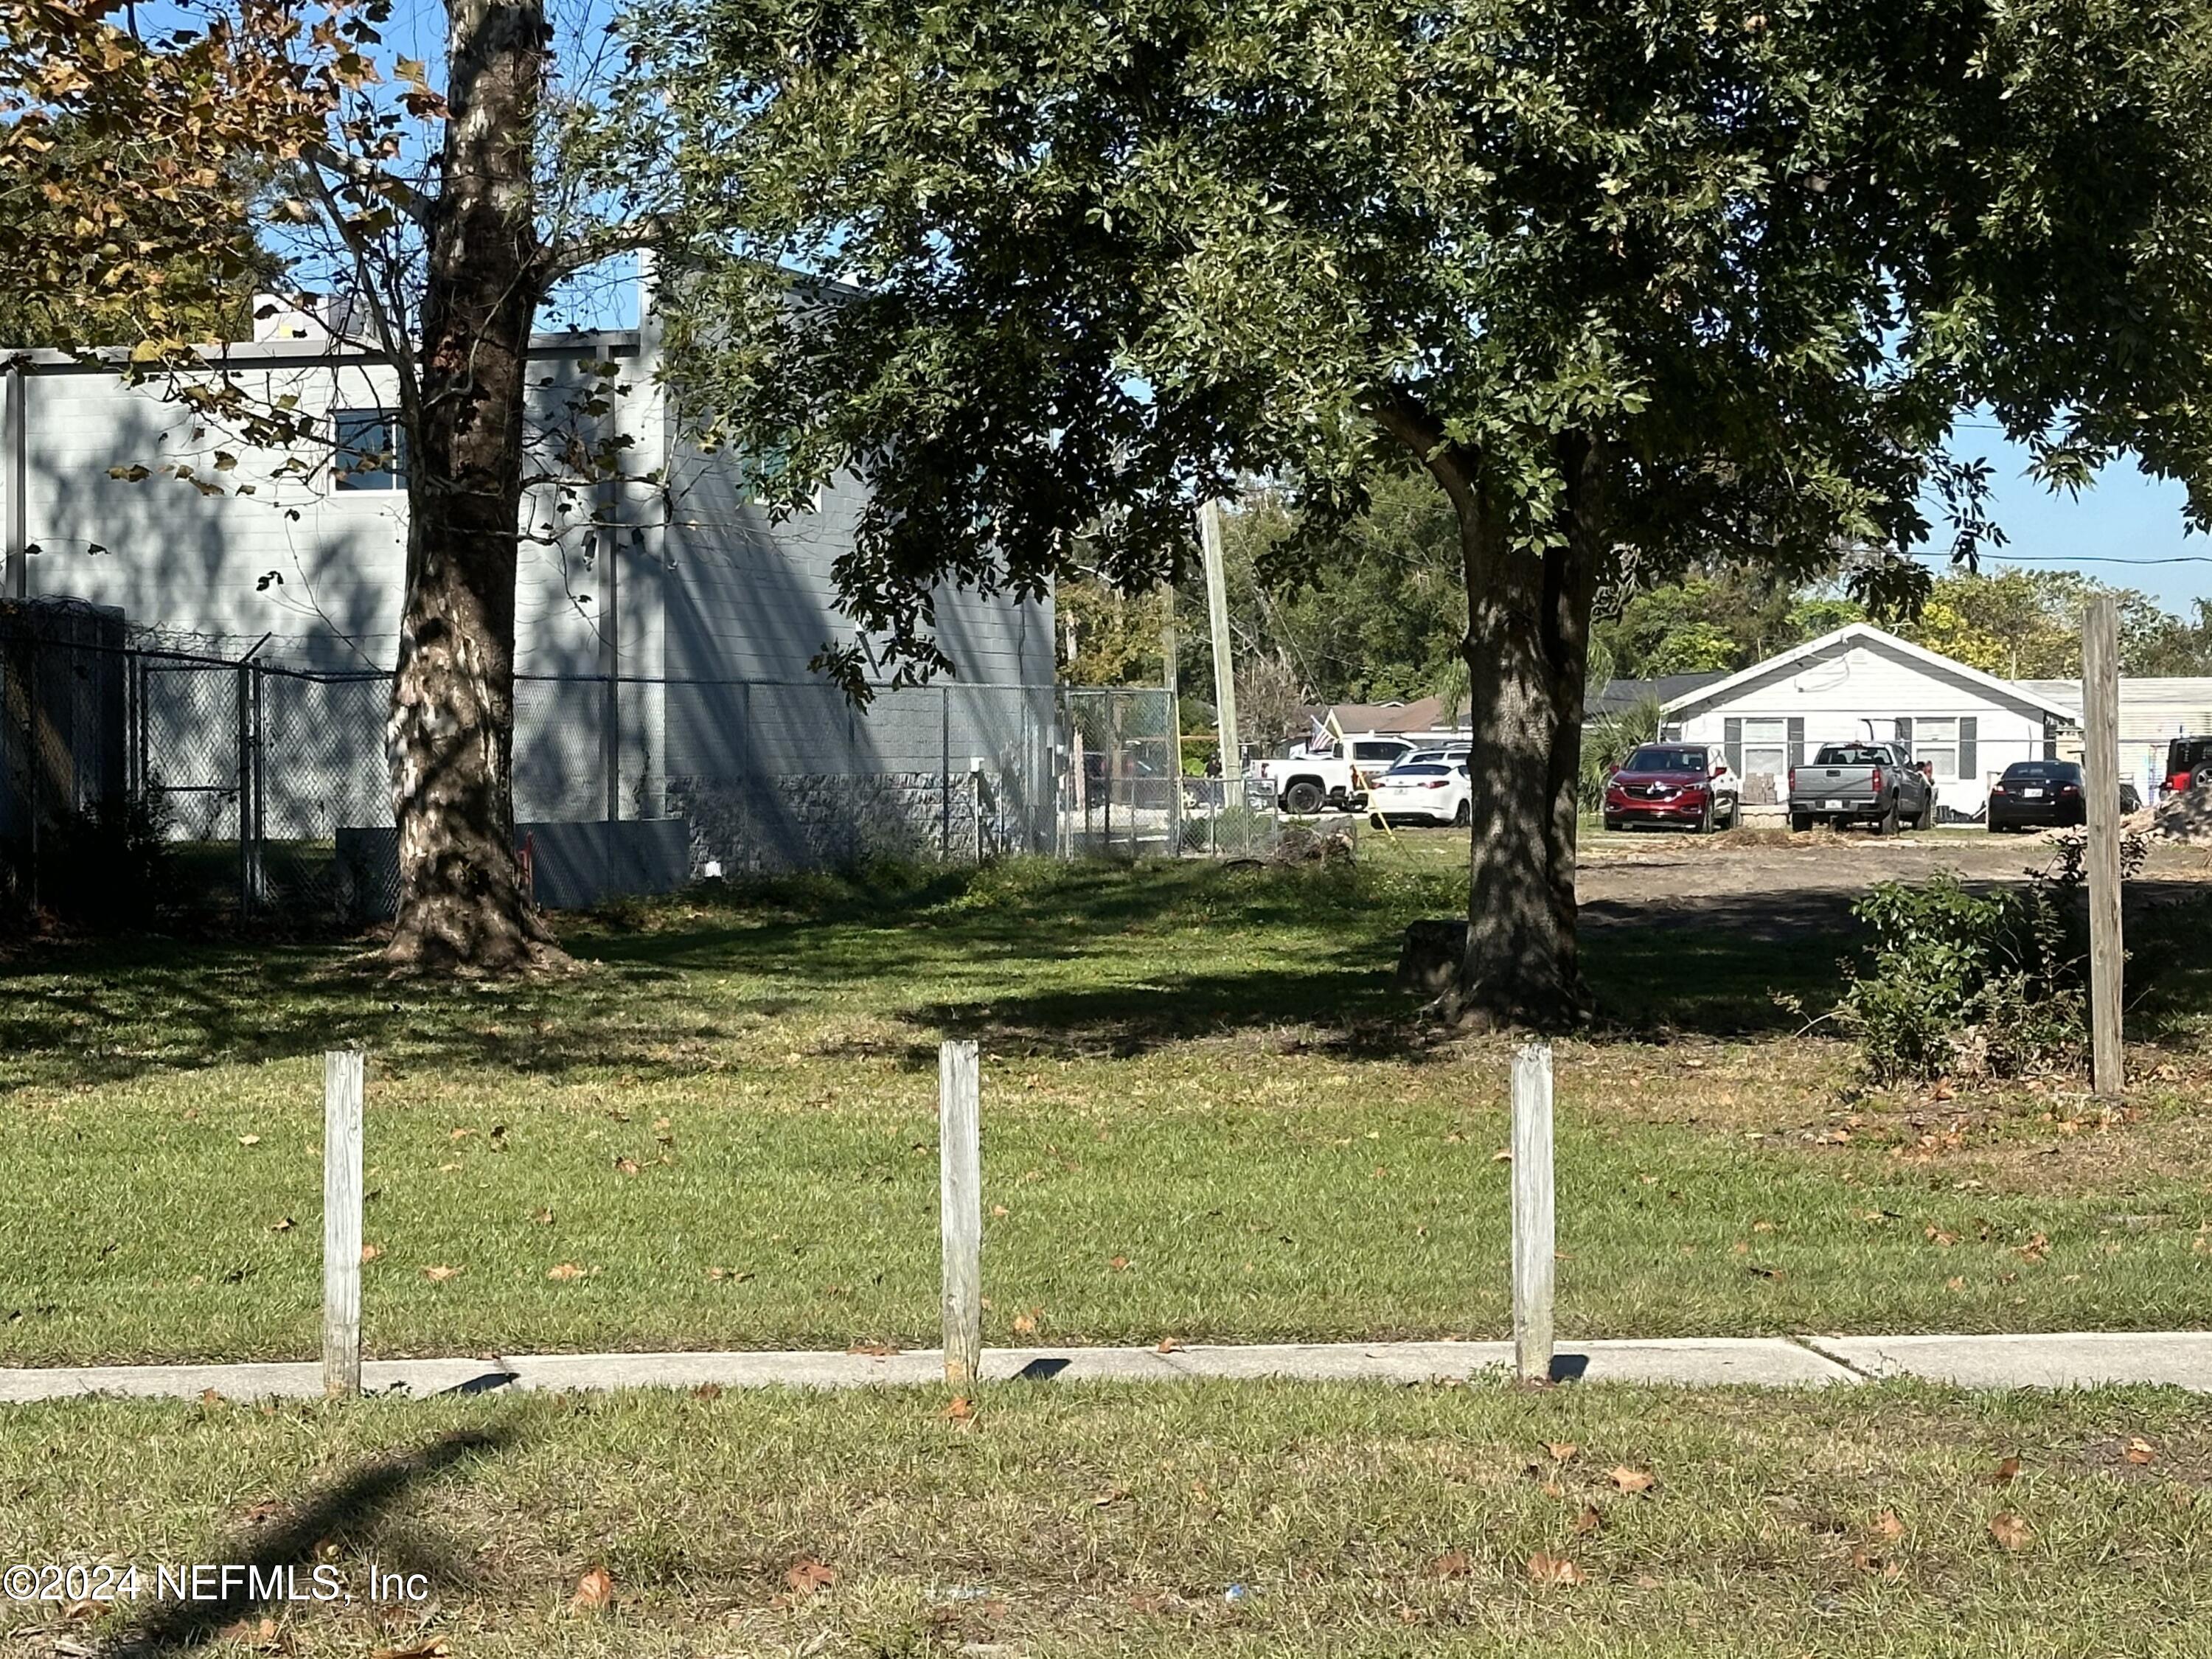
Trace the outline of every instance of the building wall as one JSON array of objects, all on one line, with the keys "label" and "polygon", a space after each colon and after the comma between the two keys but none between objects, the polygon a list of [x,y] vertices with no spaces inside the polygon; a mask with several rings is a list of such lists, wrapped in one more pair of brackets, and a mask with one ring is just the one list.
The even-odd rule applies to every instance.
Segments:
[{"label": "building wall", "polygon": [[[853,709],[807,665],[821,647],[851,633],[836,603],[832,562],[850,544],[863,490],[850,480],[825,490],[815,510],[778,522],[748,496],[737,459],[688,443],[655,381],[656,331],[542,337],[532,352],[532,423],[547,453],[610,426],[630,437],[622,471],[595,505],[541,487],[526,502],[517,593],[517,805],[520,816],[550,820],[600,817],[607,809],[606,732],[620,731],[619,810],[627,817],[668,810],[671,776],[720,786],[746,778],[897,777],[869,799],[927,800],[940,803],[962,789],[1027,816],[1048,811],[1054,665],[1051,605],[941,593],[937,626],[957,673],[950,685],[885,694],[866,712]],[[28,375],[30,590],[122,606],[134,623],[200,637],[211,652],[328,672],[388,670],[395,656],[407,529],[404,490],[338,488],[327,448],[289,457],[253,448],[230,422],[180,400],[181,381],[127,386],[115,370],[44,352]],[[361,688],[293,681],[276,690],[271,731],[321,730],[326,757],[286,776],[300,821],[360,822],[381,744],[380,722],[349,741],[364,702]],[[256,404],[290,396],[307,414],[397,404],[393,373],[318,341],[283,339],[228,347],[223,369]],[[776,862],[818,862],[825,787],[807,785],[803,811],[777,807],[793,790],[752,791],[748,835],[793,829]],[[613,362],[623,388],[605,416],[580,410],[593,362]],[[592,513],[621,520],[613,536],[592,531]],[[209,489],[160,471],[181,462]],[[599,676],[621,677],[611,699]]]},{"label": "building wall", "polygon": [[[1926,748],[1927,721],[1972,717],[1976,722],[1976,757],[1969,777],[1936,780],[1938,805],[1961,817],[1974,814],[1985,805],[1988,783],[2014,761],[2041,757],[2045,751],[2045,722],[2040,711],[1998,701],[1984,689],[1861,641],[1848,641],[1815,659],[1795,662],[1668,720],[1685,741],[1724,743],[1729,719],[1803,720],[1802,750],[1791,760],[1802,764],[1821,744],[1866,739],[1894,740],[1900,715],[1914,722],[1916,750]],[[1787,797],[1786,763],[1781,773],[1768,772],[1777,797]]]}]

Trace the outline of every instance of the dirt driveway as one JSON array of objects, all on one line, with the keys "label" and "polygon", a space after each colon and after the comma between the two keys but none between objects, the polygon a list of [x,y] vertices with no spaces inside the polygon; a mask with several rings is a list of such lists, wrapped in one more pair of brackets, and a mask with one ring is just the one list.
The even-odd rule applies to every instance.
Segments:
[{"label": "dirt driveway", "polygon": [[[1626,922],[1672,911],[1707,919],[1721,915],[1759,934],[1768,936],[1829,926],[1843,918],[1851,900],[1880,880],[1919,878],[1948,868],[1974,884],[2016,882],[2052,857],[2049,834],[1992,836],[1982,831],[1940,831],[1881,838],[1866,832],[1748,830],[1703,837],[1654,831],[1593,836],[1580,851],[1577,890],[1587,921],[1601,925]],[[2212,884],[2212,849],[2156,842],[2149,866],[2130,888],[2131,906],[2195,894]]]}]

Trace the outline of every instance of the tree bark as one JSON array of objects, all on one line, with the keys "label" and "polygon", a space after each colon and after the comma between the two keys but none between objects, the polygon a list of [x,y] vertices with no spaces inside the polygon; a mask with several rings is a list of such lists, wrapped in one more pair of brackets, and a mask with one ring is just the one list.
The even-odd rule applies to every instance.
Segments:
[{"label": "tree bark", "polygon": [[1434,1005],[1446,1020],[1463,1026],[1522,1025],[1554,1030],[1585,1022],[1591,1006],[1578,961],[1576,853],[1582,722],[1591,603],[1607,544],[1606,459],[1601,447],[1577,434],[1559,439],[1555,455],[1565,479],[1565,544],[1540,556],[1516,549],[1480,458],[1449,441],[1419,410],[1402,404],[1382,411],[1383,427],[1419,454],[1453,501],[1459,522],[1469,621],[1462,649],[1468,669],[1468,717],[1473,732],[1468,925],[1458,979]]},{"label": "tree bark", "polygon": [[512,777],[515,593],[523,458],[526,349],[544,277],[534,216],[532,159],[548,36],[542,1],[448,0],[448,106],[441,191],[430,216],[419,374],[404,414],[410,520],[405,596],[386,739],[398,840],[402,895],[388,958],[399,968],[512,971],[557,955],[522,885],[514,852]]}]

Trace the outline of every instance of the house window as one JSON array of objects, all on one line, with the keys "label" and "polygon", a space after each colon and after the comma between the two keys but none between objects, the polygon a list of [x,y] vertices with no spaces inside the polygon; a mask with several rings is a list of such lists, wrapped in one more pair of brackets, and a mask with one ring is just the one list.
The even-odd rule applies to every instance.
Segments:
[{"label": "house window", "polygon": [[1911,751],[1915,761],[1929,765],[1932,779],[1937,781],[1954,781],[1960,779],[1959,720],[1954,718],[1919,718],[1913,722]]},{"label": "house window", "polygon": [[1790,766],[1788,720],[1784,719],[1746,719],[1742,721],[1742,770],[1746,776],[1760,775],[1778,777],[1786,775]]},{"label": "house window", "polygon": [[336,489],[353,490],[391,490],[398,487],[404,476],[404,431],[395,411],[379,409],[348,409],[333,411],[335,455],[333,478]]}]

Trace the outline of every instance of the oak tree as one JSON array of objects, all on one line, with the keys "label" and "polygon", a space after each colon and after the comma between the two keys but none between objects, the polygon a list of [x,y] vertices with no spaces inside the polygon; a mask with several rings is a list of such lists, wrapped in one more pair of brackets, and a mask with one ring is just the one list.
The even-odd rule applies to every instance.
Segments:
[{"label": "oak tree", "polygon": [[1452,504],[1466,596],[1468,702],[1478,734],[1467,958],[1445,1012],[1476,1020],[1569,1021],[1586,1006],[1576,945],[1575,812],[1592,594],[1614,575],[1735,555],[1790,574],[1870,549],[1858,580],[1879,599],[1916,580],[1899,552],[1944,535],[1973,544],[1984,479],[1943,448],[1953,413],[1981,399],[2055,480],[2081,480],[2118,448],[2193,483],[2204,475],[2204,0],[1010,0],[984,8],[909,0],[679,0],[641,24],[683,140],[678,176],[701,229],[672,330],[690,396],[740,443],[783,458],[789,498],[847,467],[867,475],[875,494],[840,580],[864,631],[830,665],[932,669],[931,594],[945,580],[1040,590],[1075,556],[1140,590],[1185,556],[1193,502],[1249,475],[1274,480],[1318,520],[1356,513],[1382,453],[1422,465]]}]

